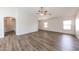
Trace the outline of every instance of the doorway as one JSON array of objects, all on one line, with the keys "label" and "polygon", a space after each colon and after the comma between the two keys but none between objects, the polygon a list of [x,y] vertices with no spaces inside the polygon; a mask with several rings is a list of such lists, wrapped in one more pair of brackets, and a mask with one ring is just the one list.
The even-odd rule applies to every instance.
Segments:
[{"label": "doorway", "polygon": [[5,36],[11,34],[16,34],[16,21],[14,17],[4,17],[4,34]]}]

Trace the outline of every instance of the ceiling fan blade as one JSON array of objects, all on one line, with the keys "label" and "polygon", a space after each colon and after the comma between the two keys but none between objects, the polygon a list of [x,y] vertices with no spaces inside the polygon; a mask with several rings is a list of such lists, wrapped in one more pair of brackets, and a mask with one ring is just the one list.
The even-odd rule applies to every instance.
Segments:
[{"label": "ceiling fan blade", "polygon": [[40,13],[35,13],[38,14]]},{"label": "ceiling fan blade", "polygon": [[41,7],[41,11],[43,8],[44,7]]}]

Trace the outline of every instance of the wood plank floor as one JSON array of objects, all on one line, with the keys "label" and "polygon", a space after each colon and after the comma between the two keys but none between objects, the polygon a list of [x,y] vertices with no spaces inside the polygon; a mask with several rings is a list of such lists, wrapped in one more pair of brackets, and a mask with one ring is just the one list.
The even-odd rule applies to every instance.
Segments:
[{"label": "wood plank floor", "polygon": [[19,36],[16,36],[14,32],[12,32],[6,35],[5,38],[1,39],[0,40],[0,50],[3,51],[79,51],[79,40],[75,38],[75,37],[71,35],[58,33],[54,32],[44,31],[40,30],[40,31],[28,34]]}]

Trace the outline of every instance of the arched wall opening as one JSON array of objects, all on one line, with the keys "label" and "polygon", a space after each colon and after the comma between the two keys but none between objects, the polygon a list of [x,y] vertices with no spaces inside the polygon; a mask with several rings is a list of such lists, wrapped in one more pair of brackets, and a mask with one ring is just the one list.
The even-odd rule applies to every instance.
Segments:
[{"label": "arched wall opening", "polygon": [[7,16],[5,17],[4,18],[4,36],[9,35],[7,34],[14,33],[16,36],[16,19],[13,17]]}]

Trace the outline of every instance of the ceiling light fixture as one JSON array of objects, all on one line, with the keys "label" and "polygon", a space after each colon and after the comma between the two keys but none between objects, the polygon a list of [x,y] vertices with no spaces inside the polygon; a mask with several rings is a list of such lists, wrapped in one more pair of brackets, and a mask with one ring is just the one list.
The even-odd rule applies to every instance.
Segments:
[{"label": "ceiling light fixture", "polygon": [[36,14],[40,15],[41,16],[50,15],[52,14],[48,14],[48,11],[44,9],[46,8],[42,7],[41,7]]}]

